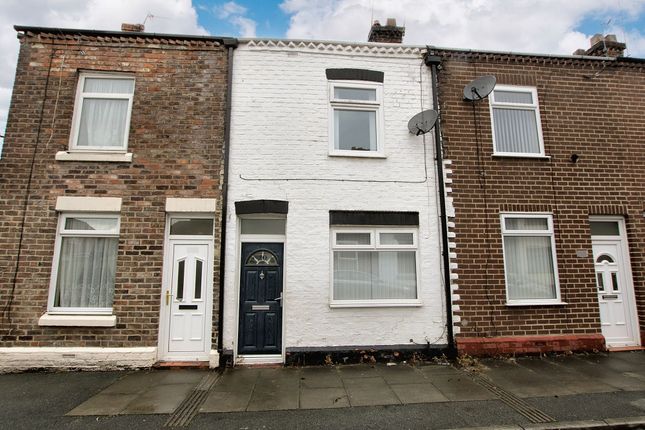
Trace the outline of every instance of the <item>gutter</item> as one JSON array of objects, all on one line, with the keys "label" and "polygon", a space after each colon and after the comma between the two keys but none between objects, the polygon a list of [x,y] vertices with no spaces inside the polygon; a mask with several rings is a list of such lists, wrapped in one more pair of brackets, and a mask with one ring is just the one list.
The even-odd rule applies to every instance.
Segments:
[{"label": "gutter", "polygon": [[[441,130],[440,123],[441,115],[439,115],[434,127],[435,135],[435,155],[437,170],[438,189],[441,218],[442,254],[443,263],[445,295],[446,301],[446,313],[447,339],[448,343],[447,352],[448,357],[452,358],[456,356],[457,352],[454,337],[453,317],[452,308],[452,292],[450,278],[450,270],[449,247],[444,175]],[[442,59],[438,56],[430,55],[428,51],[424,58],[425,65],[431,67],[431,73],[433,104],[433,108],[438,112],[440,112],[438,100],[437,85],[438,78],[437,73]]]},{"label": "gutter", "polygon": [[226,239],[226,228],[228,197],[228,181],[230,150],[230,139],[232,96],[233,64],[234,49],[238,46],[237,39],[227,39],[225,45],[228,49],[227,56],[227,84],[224,127],[224,156],[221,207],[220,248],[219,277],[220,287],[219,294],[217,348],[222,357],[223,348],[222,331],[224,318],[223,314],[224,310],[224,302]]}]

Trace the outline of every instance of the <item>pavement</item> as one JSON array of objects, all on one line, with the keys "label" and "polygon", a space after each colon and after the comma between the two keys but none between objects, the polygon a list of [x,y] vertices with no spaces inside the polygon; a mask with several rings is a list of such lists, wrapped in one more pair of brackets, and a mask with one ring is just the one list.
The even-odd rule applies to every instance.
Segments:
[{"label": "pavement", "polygon": [[474,428],[507,429],[596,428],[645,428],[645,351],[465,361],[455,365],[447,362],[410,365],[361,364],[318,367],[228,368],[222,372],[191,369],[162,369],[114,372],[29,373],[0,375],[0,402],[3,411],[0,428],[160,428],[165,427],[242,429],[325,428],[413,428],[436,429]]}]

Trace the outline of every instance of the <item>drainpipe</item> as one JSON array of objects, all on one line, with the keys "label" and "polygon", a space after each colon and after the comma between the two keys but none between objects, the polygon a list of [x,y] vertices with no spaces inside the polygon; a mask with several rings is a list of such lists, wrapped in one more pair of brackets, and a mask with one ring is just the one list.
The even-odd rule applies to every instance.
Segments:
[{"label": "drainpipe", "polygon": [[[446,319],[448,343],[447,354],[451,358],[456,356],[457,352],[454,337],[452,306],[452,295],[450,279],[450,270],[449,247],[445,192],[445,188],[443,166],[441,130],[440,124],[441,115],[439,115],[434,127],[435,135],[435,157],[437,169],[438,190],[441,216],[442,252],[444,275],[444,280],[446,303]],[[429,50],[424,57],[425,64],[431,68],[431,79],[432,85],[433,107],[436,111],[440,113],[438,100],[437,85],[438,78],[437,75],[441,60],[440,56],[430,55]]]},{"label": "drainpipe", "polygon": [[223,41],[224,46],[228,48],[227,57],[227,81],[226,102],[224,128],[224,157],[222,191],[221,205],[222,213],[220,231],[220,254],[219,279],[220,283],[219,298],[218,328],[217,345],[218,352],[223,356],[223,343],[222,338],[224,303],[224,289],[226,241],[226,230],[227,208],[228,201],[227,197],[230,145],[231,108],[232,102],[233,58],[234,49],[239,45],[237,39],[231,38],[225,38]]}]

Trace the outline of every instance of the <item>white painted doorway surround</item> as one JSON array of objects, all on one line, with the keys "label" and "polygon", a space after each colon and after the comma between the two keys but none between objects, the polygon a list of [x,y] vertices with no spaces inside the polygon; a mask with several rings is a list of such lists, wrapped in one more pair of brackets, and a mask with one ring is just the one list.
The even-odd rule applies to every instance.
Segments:
[{"label": "white painted doorway surround", "polygon": [[636,346],[640,345],[640,339],[634,291],[624,219],[620,217],[594,217],[590,219],[592,235],[592,245],[602,332],[608,348]]}]

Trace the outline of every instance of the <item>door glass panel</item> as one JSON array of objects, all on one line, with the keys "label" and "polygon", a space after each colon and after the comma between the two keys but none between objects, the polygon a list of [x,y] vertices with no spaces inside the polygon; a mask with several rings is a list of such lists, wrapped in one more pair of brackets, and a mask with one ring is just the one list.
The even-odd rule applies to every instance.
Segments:
[{"label": "door glass panel", "polygon": [[590,223],[591,236],[616,236],[620,235],[619,227],[619,223],[616,221],[594,221]]},{"label": "door glass panel", "polygon": [[195,299],[201,299],[202,279],[203,262],[200,260],[196,260],[195,273]]},{"label": "door glass panel", "polygon": [[336,245],[371,245],[371,233],[336,233]]},{"label": "door glass panel", "polygon": [[277,266],[278,264],[277,259],[274,254],[268,251],[260,250],[255,252],[247,259],[246,264],[248,266]]},{"label": "door glass panel", "polygon": [[604,291],[604,281],[603,274],[601,273],[596,273],[597,283],[597,284],[599,291]]},{"label": "door glass panel", "polygon": [[253,234],[276,235],[285,235],[285,219],[241,219],[241,234]]},{"label": "door glass panel", "polygon": [[178,301],[183,299],[184,287],[184,280],[185,264],[185,260],[181,260],[178,264],[177,285],[177,297]]},{"label": "door glass panel", "polygon": [[603,263],[605,262],[610,263],[614,263],[614,260],[609,255],[605,254],[603,254],[597,258],[596,263]]},{"label": "door glass panel", "polygon": [[617,272],[613,272],[611,273],[612,287],[613,291],[618,291],[619,289],[617,276]]},{"label": "door glass panel", "polygon": [[192,218],[171,218],[170,235],[213,235],[213,219]]}]

